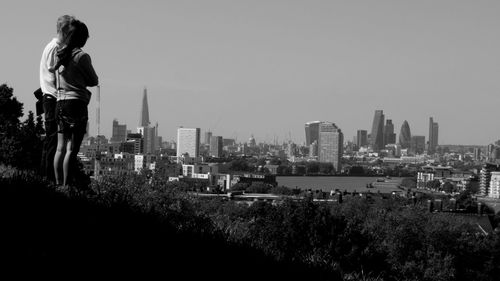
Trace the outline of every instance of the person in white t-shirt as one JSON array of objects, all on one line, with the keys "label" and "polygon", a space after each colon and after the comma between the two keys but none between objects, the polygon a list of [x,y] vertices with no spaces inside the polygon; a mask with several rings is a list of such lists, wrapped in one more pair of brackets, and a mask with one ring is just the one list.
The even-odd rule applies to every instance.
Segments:
[{"label": "person in white t-shirt", "polygon": [[43,100],[44,122],[46,135],[43,146],[41,169],[41,174],[51,181],[55,181],[55,175],[53,162],[57,146],[56,100],[57,96],[56,81],[56,74],[52,71],[57,61],[56,55],[58,50],[63,46],[72,29],[72,24],[75,20],[74,16],[64,15],[57,18],[57,37],[53,38],[46,46],[43,51],[40,63],[40,88],[43,95]]}]

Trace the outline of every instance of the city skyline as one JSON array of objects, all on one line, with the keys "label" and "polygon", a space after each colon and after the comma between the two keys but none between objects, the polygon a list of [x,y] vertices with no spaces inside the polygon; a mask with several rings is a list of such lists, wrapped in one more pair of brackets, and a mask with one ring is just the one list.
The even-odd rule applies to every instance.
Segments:
[{"label": "city skyline", "polygon": [[[3,6],[8,11],[0,20],[0,32],[12,41],[2,46],[0,80],[14,89],[14,94],[24,105],[24,114],[35,109],[33,92],[38,86],[38,66],[43,46],[55,36],[55,21],[61,14],[72,14],[89,25],[90,37],[84,49],[90,54],[101,83],[101,134],[112,136],[112,120],[116,119],[131,129],[137,124],[137,108],[141,101],[140,92],[147,86],[150,119],[159,123],[158,134],[166,140],[175,140],[178,126],[194,127],[240,141],[247,140],[252,134],[259,142],[286,141],[290,136],[295,143],[304,143],[303,123],[309,120],[330,120],[340,127],[348,140],[360,130],[369,130],[374,109],[383,109],[398,129],[405,119],[411,124],[412,134],[427,136],[429,115],[439,121],[439,144],[487,145],[500,138],[499,132],[493,130],[500,115],[494,106],[499,102],[500,40],[498,36],[500,1],[420,1],[416,2],[364,1],[354,3],[342,1],[274,1],[266,2],[244,1],[129,1],[125,3],[114,1],[97,2],[55,1],[34,2],[27,5],[18,1],[6,0]],[[96,89],[91,89],[94,94],[89,105],[90,135],[95,135]],[[468,133],[463,135],[463,127],[468,127]]]}]

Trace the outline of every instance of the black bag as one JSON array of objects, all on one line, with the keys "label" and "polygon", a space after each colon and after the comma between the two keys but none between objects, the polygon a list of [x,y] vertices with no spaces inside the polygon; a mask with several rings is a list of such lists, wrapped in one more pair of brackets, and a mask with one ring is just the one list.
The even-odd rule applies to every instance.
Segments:
[{"label": "black bag", "polygon": [[34,95],[36,98],[37,99],[36,104],[36,116],[38,116],[44,113],[43,106],[43,93],[41,89],[42,88],[38,88],[35,92],[34,90]]}]

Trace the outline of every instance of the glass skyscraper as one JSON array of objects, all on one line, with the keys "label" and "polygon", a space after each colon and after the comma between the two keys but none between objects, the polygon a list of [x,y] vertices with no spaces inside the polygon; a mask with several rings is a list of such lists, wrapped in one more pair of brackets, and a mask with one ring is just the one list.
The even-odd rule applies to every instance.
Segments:
[{"label": "glass skyscraper", "polygon": [[386,122],[384,129],[384,146],[388,144],[395,144],[396,142],[396,135],[394,132],[394,126],[391,119],[387,119]]},{"label": "glass skyscraper", "polygon": [[222,157],[223,143],[223,137],[221,136],[211,136],[210,139],[210,147],[209,145],[210,151],[210,156],[217,158],[218,158]]},{"label": "glass skyscraper", "polygon": [[383,113],[383,110],[376,110],[374,116],[372,127],[370,142],[371,140],[371,146],[374,151],[378,151],[384,147],[384,121],[385,117]]},{"label": "glass skyscraper", "polygon": [[310,121],[312,122],[307,122],[305,125],[306,145],[313,148],[310,152],[311,157],[312,156],[317,156],[318,154],[317,149],[313,149],[317,147],[318,146],[310,146],[315,143],[317,144],[318,143],[319,133],[319,126],[321,123],[321,121]]},{"label": "glass skyscraper", "polygon": [[411,133],[409,125],[407,121],[405,120],[402,125],[399,137],[399,142],[401,146],[402,149],[406,149],[410,148],[411,142]]},{"label": "glass skyscraper", "polygon": [[431,154],[435,153],[436,148],[438,145],[438,134],[439,126],[437,122],[434,122],[432,117],[430,117],[429,120],[429,129],[428,148],[428,153]]},{"label": "glass skyscraper", "polygon": [[368,144],[367,131],[365,130],[358,130],[357,133],[356,140],[356,144],[358,148],[363,147],[364,147]]}]

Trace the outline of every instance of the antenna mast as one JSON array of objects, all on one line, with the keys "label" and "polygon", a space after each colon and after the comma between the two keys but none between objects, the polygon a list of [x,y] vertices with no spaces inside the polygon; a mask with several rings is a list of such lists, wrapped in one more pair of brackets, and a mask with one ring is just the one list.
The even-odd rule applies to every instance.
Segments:
[{"label": "antenna mast", "polygon": [[97,130],[96,135],[96,146],[97,144],[95,156],[94,162],[95,160],[94,171],[94,179],[97,180],[99,179],[100,165],[100,113],[100,85],[97,85],[96,103],[96,126]]},{"label": "antenna mast", "polygon": [[99,136],[100,134],[100,85],[97,85],[97,92],[96,103],[97,101],[96,110],[96,123],[97,131],[96,135]]}]

